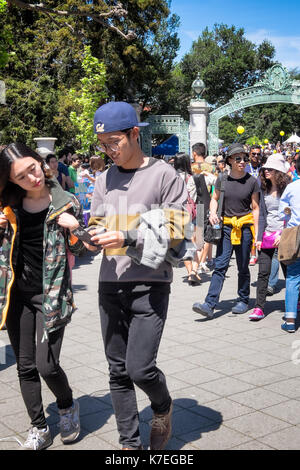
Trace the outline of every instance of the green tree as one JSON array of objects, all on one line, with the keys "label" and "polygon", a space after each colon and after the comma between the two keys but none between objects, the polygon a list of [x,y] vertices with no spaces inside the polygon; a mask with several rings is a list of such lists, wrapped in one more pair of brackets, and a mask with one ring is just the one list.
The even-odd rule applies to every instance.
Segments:
[{"label": "green tree", "polygon": [[219,106],[227,102],[237,90],[251,85],[262,76],[263,72],[271,66],[275,51],[274,47],[268,42],[264,41],[258,46],[246,39],[243,28],[221,24],[216,24],[211,32],[207,27],[193,44],[190,52],[186,54],[173,72],[173,79],[174,85],[169,94],[171,97],[170,112],[178,111],[186,116],[186,111],[191,95],[191,86],[199,71],[205,84],[205,88],[203,96],[212,106]]},{"label": "green tree", "polygon": [[[90,46],[92,55],[106,66],[106,85],[109,98],[132,101],[139,100],[143,105],[150,104],[156,110],[161,102],[162,88],[167,87],[175,55],[179,44],[176,29],[178,25],[178,18],[169,16],[169,0],[124,0],[122,9],[126,14],[107,18],[106,22],[96,21],[94,14],[107,13],[113,6],[117,7],[117,2],[98,0],[92,3],[84,4],[78,0],[48,0],[46,10],[38,8],[40,4],[27,4],[19,0],[13,0],[8,7],[9,25],[14,32],[12,42],[8,48],[8,62],[0,72],[0,79],[5,80],[7,92],[6,96],[7,106],[0,109],[1,142],[9,142],[16,139],[25,140],[31,145],[33,138],[43,134],[58,137],[57,146],[75,141],[75,129],[69,118],[74,104],[68,93],[71,88],[77,89],[85,70],[81,68],[84,46]],[[74,13],[67,17],[51,13],[59,10]],[[0,15],[0,32],[7,22]],[[133,30],[135,34],[135,40],[130,34]],[[125,39],[128,35],[132,40]]]},{"label": "green tree", "polygon": [[72,88],[69,92],[69,96],[71,100],[79,110],[70,112],[70,120],[77,130],[76,139],[80,143],[81,147],[78,151],[84,153],[89,152],[91,144],[96,142],[93,126],[93,121],[94,113],[101,103],[107,96],[107,92],[105,87],[106,71],[104,65],[91,55],[90,46],[85,46],[84,53],[84,57],[82,63],[82,67],[84,71],[84,76],[80,80],[81,85],[79,90]]},{"label": "green tree", "polygon": [[3,26],[0,31],[0,68],[2,68],[7,64],[9,57],[8,49],[10,44],[12,43],[12,31],[10,26],[6,24],[5,23],[8,18],[7,11],[7,2],[4,0],[0,0],[0,17],[3,23]]}]

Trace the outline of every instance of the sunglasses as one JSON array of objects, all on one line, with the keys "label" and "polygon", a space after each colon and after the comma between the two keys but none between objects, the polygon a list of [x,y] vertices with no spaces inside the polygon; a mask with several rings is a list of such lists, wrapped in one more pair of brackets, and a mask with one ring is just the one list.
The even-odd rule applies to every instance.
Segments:
[{"label": "sunglasses", "polygon": [[259,153],[251,152],[251,155],[254,156],[260,156],[261,155],[260,151]]},{"label": "sunglasses", "polygon": [[235,162],[238,163],[242,162],[243,160],[246,163],[248,163],[250,159],[249,158],[248,156],[240,157],[242,156],[237,156],[235,157],[234,158]]}]

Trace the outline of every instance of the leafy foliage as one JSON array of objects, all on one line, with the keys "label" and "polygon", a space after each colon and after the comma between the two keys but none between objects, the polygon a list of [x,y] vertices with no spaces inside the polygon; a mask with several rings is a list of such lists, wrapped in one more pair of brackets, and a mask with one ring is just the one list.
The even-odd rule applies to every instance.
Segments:
[{"label": "leafy foliage", "polygon": [[[2,24],[4,25],[3,26],[0,31],[0,68],[3,68],[6,64],[8,62],[9,56],[7,49],[8,45],[12,43],[12,30],[10,26],[6,24]],[[1,20],[5,23],[5,20],[7,20],[7,2],[4,0],[0,0],[0,16]]]},{"label": "leafy foliage", "polygon": [[[67,18],[55,16],[33,10],[21,9],[9,2],[7,9],[6,16],[0,15],[0,32],[7,23],[14,32],[11,43],[6,43],[7,60],[6,65],[0,72],[0,79],[5,80],[7,106],[0,108],[1,142],[7,143],[13,140],[25,140],[30,144],[34,143],[32,138],[43,135],[58,137],[57,145],[61,146],[67,143],[79,144],[75,139],[80,133],[70,119],[70,112],[80,113],[79,104],[74,101],[68,90],[73,89],[78,91],[86,72],[81,66],[85,46],[89,46],[91,55],[105,65],[107,94],[109,99],[139,101],[145,106],[150,104],[155,111],[159,109],[163,94],[162,90],[168,87],[174,58],[179,45],[177,34],[178,20],[176,16],[169,16],[169,0],[127,0],[122,2],[124,8],[127,12],[126,18],[118,17],[114,18],[113,24],[126,34],[133,29],[137,38],[129,42],[109,28],[86,17],[72,16]],[[91,8],[91,4],[84,5],[78,0],[47,0],[47,7],[76,12]],[[100,0],[95,0],[92,5],[96,13],[108,11],[116,2]]]},{"label": "leafy foliage", "polygon": [[79,90],[73,88],[69,91],[69,95],[74,104],[79,108],[79,112],[73,111],[70,114],[70,119],[72,123],[78,131],[76,135],[76,139],[81,145],[79,152],[85,153],[89,152],[91,144],[96,141],[93,128],[93,118],[96,110],[107,95],[105,87],[106,71],[104,65],[91,55],[90,46],[85,46],[84,53],[84,58],[82,62],[82,67],[85,73],[84,76],[80,80],[81,86]]},{"label": "leafy foliage", "polygon": [[199,71],[205,84],[205,88],[203,96],[212,106],[219,106],[227,102],[237,90],[251,85],[273,64],[272,60],[275,53],[274,47],[266,41],[258,46],[245,38],[243,28],[238,29],[234,26],[230,26],[222,24],[216,24],[211,32],[206,28],[192,46],[191,51],[184,56],[182,60],[173,71],[173,87],[170,91],[170,111],[187,115],[187,109],[191,94],[192,83]]}]

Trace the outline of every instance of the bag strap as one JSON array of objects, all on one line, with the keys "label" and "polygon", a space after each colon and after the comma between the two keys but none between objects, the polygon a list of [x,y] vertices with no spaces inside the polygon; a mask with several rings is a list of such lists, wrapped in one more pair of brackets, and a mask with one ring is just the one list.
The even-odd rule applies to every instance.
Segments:
[{"label": "bag strap", "polygon": [[227,180],[228,176],[228,174],[224,174],[226,175],[222,175],[221,179],[220,196],[218,206],[217,215],[220,220],[222,216],[223,207],[224,203],[225,189],[225,184]]},{"label": "bag strap", "polygon": [[193,175],[193,179],[195,183],[197,195],[199,197],[201,197],[203,194],[204,193],[202,184],[201,175],[196,175],[198,176]]}]

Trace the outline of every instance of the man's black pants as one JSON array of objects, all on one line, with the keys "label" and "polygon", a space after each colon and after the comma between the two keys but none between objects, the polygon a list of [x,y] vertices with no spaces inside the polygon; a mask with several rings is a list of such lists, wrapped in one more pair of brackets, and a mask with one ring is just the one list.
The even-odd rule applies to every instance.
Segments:
[{"label": "man's black pants", "polygon": [[134,383],[143,390],[150,400],[152,409],[156,413],[167,413],[170,407],[171,401],[164,374],[156,367],[156,358],[167,314],[169,298],[169,292],[153,291],[146,291],[136,292],[124,289],[117,293],[102,293],[100,284],[99,297],[99,302],[101,325],[106,357],[109,363],[110,381],[110,390],[121,443],[123,447],[135,448],[140,446],[139,421],[137,404]]}]

